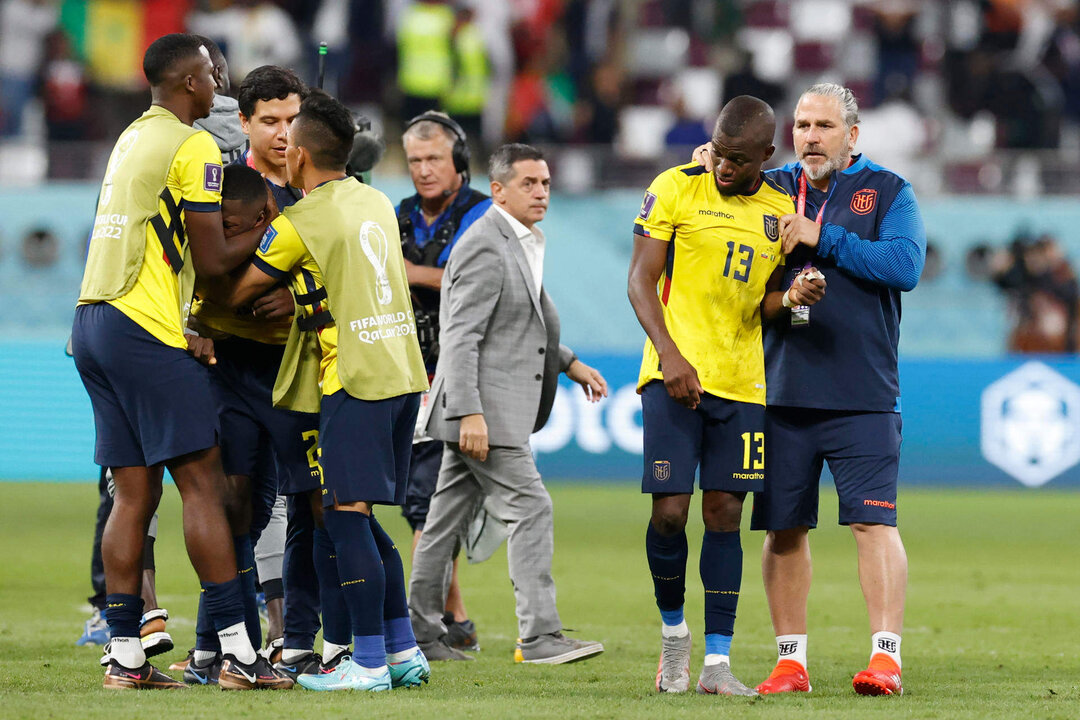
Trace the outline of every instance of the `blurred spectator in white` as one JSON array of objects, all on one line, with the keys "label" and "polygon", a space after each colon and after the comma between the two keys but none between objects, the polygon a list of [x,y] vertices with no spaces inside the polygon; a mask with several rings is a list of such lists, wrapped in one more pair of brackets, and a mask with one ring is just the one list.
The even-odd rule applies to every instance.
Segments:
[{"label": "blurred spectator in white", "polygon": [[894,93],[878,106],[860,111],[859,150],[878,163],[893,170],[910,181],[914,181],[922,171],[924,164],[920,159],[930,135],[926,117],[915,108],[907,91]]},{"label": "blurred spectator in white", "polygon": [[311,28],[311,36],[314,62],[317,62],[317,49],[319,44],[323,42],[327,43],[327,52],[325,67],[324,89],[336,97],[341,97],[341,80],[349,65],[349,47],[350,43],[349,32],[351,20],[352,3],[348,0],[322,0],[315,13]]},{"label": "blurred spectator in white", "polygon": [[296,26],[289,14],[275,4],[258,0],[237,0],[221,10],[192,12],[188,19],[188,31],[209,37],[219,44],[228,60],[233,82],[238,84],[251,70],[263,65],[278,65],[291,68],[296,66],[301,57],[301,42]]},{"label": "blurred spectator in white", "polygon": [[449,3],[438,0],[418,0],[404,8],[399,17],[396,32],[398,55],[398,86],[402,96],[402,120],[406,121],[428,110],[437,109],[453,84],[453,58],[452,41],[455,24],[455,13]]},{"label": "blurred spectator in white", "polygon": [[59,14],[54,0],[0,0],[0,137],[17,135],[22,132],[22,115],[27,104],[33,96],[45,49],[45,37],[57,24]]}]

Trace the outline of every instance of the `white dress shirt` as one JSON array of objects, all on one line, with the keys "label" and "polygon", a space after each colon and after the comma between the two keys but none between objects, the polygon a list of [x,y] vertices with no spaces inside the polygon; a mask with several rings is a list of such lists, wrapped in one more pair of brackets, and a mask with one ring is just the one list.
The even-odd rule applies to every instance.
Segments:
[{"label": "white dress shirt", "polygon": [[535,227],[532,231],[497,204],[492,205],[508,222],[523,250],[534,280],[536,290],[538,295],[542,286],[544,256],[545,250],[545,238],[541,231]]}]

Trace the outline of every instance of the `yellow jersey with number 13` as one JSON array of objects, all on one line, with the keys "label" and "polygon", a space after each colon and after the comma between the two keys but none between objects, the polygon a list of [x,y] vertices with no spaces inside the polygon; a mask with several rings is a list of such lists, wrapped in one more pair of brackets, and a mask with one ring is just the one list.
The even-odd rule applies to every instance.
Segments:
[{"label": "yellow jersey with number 13", "polygon": [[[727,399],[764,405],[766,397],[760,307],[767,282],[782,259],[778,226],[778,217],[794,212],[794,202],[784,191],[763,176],[754,191],[744,195],[722,195],[712,173],[693,163],[667,170],[651,183],[635,223],[635,234],[667,242],[667,262],[657,287],[666,328],[685,359],[693,366],[706,393]],[[639,389],[652,380],[663,379],[663,370],[652,341],[646,340],[638,383]]]}]

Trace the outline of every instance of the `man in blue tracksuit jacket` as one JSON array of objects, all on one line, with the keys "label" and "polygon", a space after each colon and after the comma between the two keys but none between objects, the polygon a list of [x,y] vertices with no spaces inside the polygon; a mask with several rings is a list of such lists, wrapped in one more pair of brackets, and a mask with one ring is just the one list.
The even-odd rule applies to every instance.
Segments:
[{"label": "man in blue tracksuit jacket", "polygon": [[786,312],[765,326],[764,342],[767,388],[766,443],[766,491],[755,496],[751,527],[767,531],[761,565],[778,647],[778,663],[772,674],[757,689],[761,694],[810,690],[806,661],[807,605],[812,570],[807,531],[816,526],[819,482],[823,461],[827,461],[837,484],[840,523],[851,527],[858,547],[859,574],[873,635],[869,667],[853,676],[854,691],[868,695],[901,694],[900,647],[908,562],[896,524],[897,478],[901,432],[897,352],[901,312],[900,293],[915,288],[925,261],[925,230],[911,185],[901,177],[853,152],[858,135],[858,106],[850,89],[826,82],[807,89],[796,106],[793,136],[797,161],[767,174],[794,198],[798,213],[781,217],[780,230],[787,259],[782,287],[788,287],[805,268],[818,267],[828,281],[826,300],[807,309],[784,297]]}]

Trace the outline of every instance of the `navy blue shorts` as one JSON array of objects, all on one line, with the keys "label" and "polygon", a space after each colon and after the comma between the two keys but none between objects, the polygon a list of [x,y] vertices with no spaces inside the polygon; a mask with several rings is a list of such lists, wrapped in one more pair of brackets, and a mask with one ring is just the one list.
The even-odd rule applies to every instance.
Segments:
[{"label": "navy blue shorts", "polygon": [[772,406],[766,411],[766,432],[770,440],[766,453],[769,475],[767,490],[754,496],[751,526],[753,530],[783,530],[804,526],[817,527],[820,475],[826,460],[834,477],[839,501],[839,524],[870,523],[895,526],[898,470],[902,423],[900,413],[833,411]]},{"label": "navy blue shorts", "polygon": [[405,501],[402,506],[402,514],[414,532],[423,529],[430,506],[431,498],[436,488],[444,446],[443,442],[435,440],[413,443],[408,483]]},{"label": "navy blue shorts", "polygon": [[165,345],[115,307],[102,302],[77,306],[72,331],[72,347],[75,364],[92,402],[96,432],[95,463],[107,467],[151,466],[217,445],[219,424],[207,369],[185,350]]},{"label": "navy blue shorts", "polygon": [[765,485],[764,406],[751,403],[732,401],[704,393],[698,407],[692,411],[671,398],[662,382],[654,380],[644,387],[641,394],[644,432],[644,470],[642,480],[642,492],[656,494],[693,494],[695,474],[700,464],[700,486],[702,490],[721,490],[731,492],[760,491]]},{"label": "navy blue shorts", "polygon": [[320,440],[319,458],[322,471],[322,492],[324,507],[336,503],[364,502],[376,504],[402,505],[405,501],[413,439],[421,394],[414,393],[376,401],[356,399],[342,389],[322,398],[320,418]]},{"label": "navy blue shorts", "polygon": [[[221,426],[222,459],[226,474],[248,476],[260,484],[270,482],[275,492],[285,495],[306,492],[319,487],[319,474],[316,455],[319,422],[317,414],[296,412],[274,407],[272,401],[273,388],[285,347],[233,337],[215,342],[216,363],[210,370]],[[271,452],[275,462],[260,464],[259,459]]]}]

